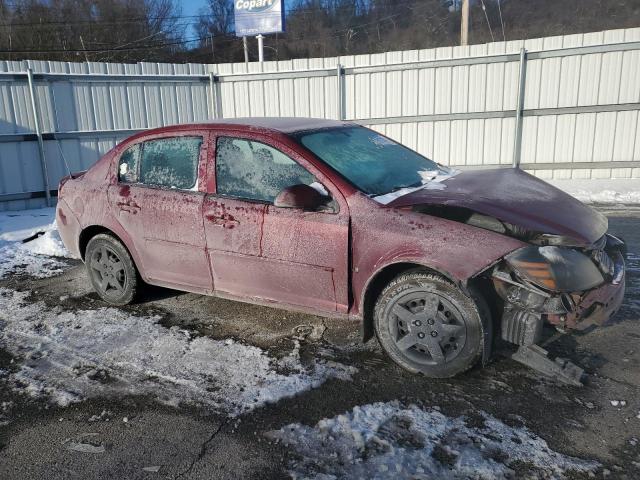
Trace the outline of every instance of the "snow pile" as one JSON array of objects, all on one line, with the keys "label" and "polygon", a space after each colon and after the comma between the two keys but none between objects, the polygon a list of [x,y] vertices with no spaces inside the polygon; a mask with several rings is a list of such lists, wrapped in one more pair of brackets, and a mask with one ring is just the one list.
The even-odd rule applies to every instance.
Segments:
[{"label": "snow pile", "polygon": [[[39,210],[16,212],[8,212],[0,214],[0,280],[10,273],[25,274],[41,278],[50,276],[60,273],[65,263],[53,257],[70,257],[60,238],[53,217],[56,209],[39,209]],[[30,240],[23,243],[26,238]],[[36,238],[30,239],[38,234]]]},{"label": "snow pile", "polygon": [[43,208],[29,210],[0,212],[0,240],[11,241],[20,241],[30,236],[39,231],[44,231],[45,228],[52,223],[55,215],[55,208]]},{"label": "snow pile", "polygon": [[395,401],[356,407],[350,412],[333,418],[320,420],[314,428],[294,423],[267,434],[270,438],[278,440],[293,448],[302,459],[292,467],[291,475],[295,478],[333,479],[337,478],[396,479],[481,479],[518,478],[516,468],[526,470],[526,478],[564,478],[570,472],[593,472],[599,467],[598,463],[565,456],[550,449],[545,441],[524,427],[510,427],[484,412],[479,426],[467,426],[464,417],[450,418],[435,410],[424,410],[414,405],[404,407]]},{"label": "snow pile", "polygon": [[272,359],[260,349],[230,341],[218,341],[205,337],[192,338],[189,332],[175,328],[168,329],[158,324],[159,317],[138,317],[114,308],[68,312],[48,308],[41,302],[29,304],[26,300],[29,294],[0,288],[0,346],[23,361],[21,367],[11,374],[10,382],[17,388],[34,396],[44,396],[62,406],[88,398],[101,396],[148,395],[163,403],[174,405],[193,404],[210,407],[235,415],[265,404],[317,387],[330,378],[349,380],[356,369],[333,362],[318,360],[308,366],[303,366],[296,351],[281,360]]},{"label": "snow pile", "polygon": [[584,203],[607,204],[622,204],[627,205],[640,204],[640,179],[565,179],[561,180],[545,180],[548,182],[573,196]]}]

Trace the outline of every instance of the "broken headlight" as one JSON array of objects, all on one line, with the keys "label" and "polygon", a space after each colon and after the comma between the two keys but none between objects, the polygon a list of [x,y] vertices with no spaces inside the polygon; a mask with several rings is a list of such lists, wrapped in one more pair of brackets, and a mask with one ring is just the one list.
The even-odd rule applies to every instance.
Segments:
[{"label": "broken headlight", "polygon": [[595,264],[588,256],[572,248],[553,246],[529,246],[518,250],[505,257],[507,262],[515,272],[530,283],[548,290],[559,292],[575,292],[588,290],[604,283],[604,278]]}]

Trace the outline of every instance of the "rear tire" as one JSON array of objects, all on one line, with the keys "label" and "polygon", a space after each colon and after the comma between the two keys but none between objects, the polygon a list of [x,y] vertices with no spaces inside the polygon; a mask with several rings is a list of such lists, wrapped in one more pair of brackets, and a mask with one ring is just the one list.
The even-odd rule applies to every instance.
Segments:
[{"label": "rear tire", "polygon": [[121,306],[131,303],[136,296],[140,282],[137,269],[128,251],[120,241],[111,235],[105,234],[98,234],[90,239],[86,248],[85,263],[89,277],[94,288],[102,300],[108,303]]},{"label": "rear tire", "polygon": [[480,309],[475,301],[450,282],[439,276],[423,271],[414,271],[397,276],[382,292],[376,303],[374,311],[374,327],[380,343],[391,359],[408,371],[435,378],[448,378],[464,372],[475,365],[481,357],[486,346],[485,334],[490,334],[491,330],[485,327]]}]

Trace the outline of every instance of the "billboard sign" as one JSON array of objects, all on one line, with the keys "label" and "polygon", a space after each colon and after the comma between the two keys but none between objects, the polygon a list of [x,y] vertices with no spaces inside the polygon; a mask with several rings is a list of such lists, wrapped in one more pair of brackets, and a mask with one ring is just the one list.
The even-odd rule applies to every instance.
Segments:
[{"label": "billboard sign", "polygon": [[254,36],[260,34],[275,33],[284,31],[284,0],[235,0],[234,7],[236,36]]}]

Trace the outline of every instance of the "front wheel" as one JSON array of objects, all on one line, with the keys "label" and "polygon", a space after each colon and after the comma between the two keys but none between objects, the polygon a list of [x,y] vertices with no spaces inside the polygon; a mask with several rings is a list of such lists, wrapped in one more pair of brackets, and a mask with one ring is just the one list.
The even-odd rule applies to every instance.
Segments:
[{"label": "front wheel", "polygon": [[108,234],[99,234],[90,239],[86,249],[85,260],[87,270],[94,289],[103,300],[114,305],[125,305],[131,303],[135,297],[139,283],[137,269],[128,251],[118,239]]},{"label": "front wheel", "polygon": [[480,311],[475,301],[455,286],[439,276],[422,271],[414,271],[398,276],[384,289],[377,301],[374,312],[374,323],[376,334],[382,346],[392,360],[404,368],[415,373],[421,373],[429,377],[441,378],[452,377],[467,370],[477,363],[483,352],[485,331]]}]

